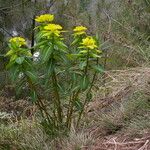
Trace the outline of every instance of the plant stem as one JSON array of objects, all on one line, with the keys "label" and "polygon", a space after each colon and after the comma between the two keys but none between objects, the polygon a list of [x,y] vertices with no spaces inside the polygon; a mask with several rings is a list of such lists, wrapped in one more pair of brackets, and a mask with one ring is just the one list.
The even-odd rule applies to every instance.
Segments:
[{"label": "plant stem", "polygon": [[89,63],[89,48],[88,51],[86,61],[86,68],[85,66],[84,76],[87,76],[87,74]]},{"label": "plant stem", "polygon": [[[49,124],[53,124],[52,121],[53,120],[49,113],[48,112],[41,99],[39,95],[37,95],[38,99],[36,103],[39,108],[41,112],[41,114],[45,119],[44,115],[45,113],[46,117],[48,121]],[[25,74],[28,82],[31,90],[35,91],[37,94],[37,89],[36,88],[28,76]],[[44,114],[43,113],[44,111]]]},{"label": "plant stem", "polygon": [[56,75],[55,70],[53,70],[52,79],[54,90],[54,92],[56,100],[55,102],[57,109],[58,118],[59,122],[63,123],[62,122],[62,111],[60,98],[58,90],[58,84]]},{"label": "plant stem", "polygon": [[74,95],[74,91],[72,96],[71,94],[70,97],[69,102],[69,106],[67,112],[67,114],[66,125],[69,129],[69,119],[70,121],[69,117],[70,119],[70,114],[72,103],[72,98]]},{"label": "plant stem", "polygon": [[[86,59],[86,66],[84,72],[84,77],[88,76],[87,75],[89,63],[89,48],[88,51]],[[83,104],[82,110],[79,112],[79,116],[77,120],[77,124],[76,127],[78,127],[82,114],[84,110],[84,108],[86,104],[86,99]]]},{"label": "plant stem", "polygon": [[[56,105],[57,112],[58,118],[58,120],[61,124],[63,120],[63,115],[62,108],[61,104],[60,97],[58,89],[58,83],[56,74],[55,69],[56,68],[53,68],[52,75],[52,82],[54,90],[55,98],[56,98],[54,102],[54,105]],[[52,53],[51,57],[53,65],[55,65],[54,53]],[[54,35],[52,39],[53,51],[55,49],[54,46]]]},{"label": "plant stem", "polygon": [[[76,127],[78,127],[83,113],[84,111],[84,109],[87,103],[88,97],[87,99],[87,95],[86,98],[83,104],[83,107],[79,114],[79,117],[78,118]],[[93,76],[93,77],[90,88],[89,89],[87,92],[87,94],[90,93],[92,88],[94,84],[94,82],[96,78],[97,73],[96,70]],[[97,66],[99,62],[99,60],[97,57],[96,64]]]},{"label": "plant stem", "polygon": [[72,121],[72,116],[73,112],[74,102],[77,98],[80,92],[80,90],[79,90],[75,93],[74,93],[70,102],[69,109],[70,107],[69,111],[70,110],[68,113],[67,121],[67,125],[68,129],[70,129]]}]

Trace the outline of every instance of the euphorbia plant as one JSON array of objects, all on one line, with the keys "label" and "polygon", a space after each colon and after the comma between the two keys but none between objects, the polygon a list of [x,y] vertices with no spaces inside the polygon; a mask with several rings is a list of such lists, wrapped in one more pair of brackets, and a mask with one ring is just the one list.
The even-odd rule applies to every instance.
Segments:
[{"label": "euphorbia plant", "polygon": [[[97,72],[99,67],[98,64],[98,60],[100,57],[101,52],[102,51],[98,50],[98,44],[94,38],[86,35],[86,28],[82,26],[79,26],[74,29],[74,39],[73,43],[76,43],[76,53],[71,55],[76,58],[75,59],[77,63],[77,67],[74,71],[72,75],[75,77],[74,79],[76,83],[72,89],[75,89],[73,93],[72,99],[72,103],[70,107],[71,111],[70,110],[70,115],[68,118],[69,121],[70,119],[69,125],[70,127],[71,123],[72,115],[73,111],[73,107],[74,107],[73,103],[77,105],[80,109],[78,111],[79,115],[77,120],[77,124],[76,125],[78,126],[86,104],[91,100],[92,96],[91,90],[94,84],[94,83],[96,76],[96,72]],[[85,95],[85,99],[83,100],[80,99],[80,96],[83,92]]]},{"label": "euphorbia plant", "polygon": [[[26,85],[21,83],[27,83],[30,90],[32,99],[37,105],[42,114],[43,117],[47,122],[49,126],[58,129],[64,124],[69,130],[74,119],[78,127],[79,124],[84,111],[85,106],[91,99],[92,94],[91,90],[94,84],[96,77],[97,72],[100,70],[98,62],[101,52],[99,49],[98,39],[94,37],[90,36],[86,33],[87,28],[83,26],[78,26],[73,29],[73,40],[69,47],[64,43],[63,27],[58,24],[50,23],[54,20],[54,16],[50,14],[44,14],[46,15],[37,16],[35,20],[39,25],[35,28],[36,32],[36,45],[32,49],[39,52],[39,57],[40,57],[38,62],[34,62],[31,55],[30,50],[27,46],[25,39],[18,37],[11,38],[9,42],[10,51],[5,55],[10,57],[10,61],[8,67],[13,75],[12,76],[14,83],[19,82],[24,86]],[[50,86],[49,92],[53,95],[50,102],[46,107],[44,103],[43,98],[39,92],[37,87],[41,87],[44,94]],[[43,97],[48,101],[50,97]]]},{"label": "euphorbia plant", "polygon": [[[9,40],[9,47],[11,49],[7,52],[6,56],[10,58],[9,62],[7,66],[7,67],[10,71],[11,78],[17,89],[17,92],[19,92],[24,89],[25,86],[28,86],[30,91],[30,95],[31,95],[33,100],[38,106],[44,118],[45,116],[47,120],[50,124],[50,118],[51,118],[46,109],[41,99],[37,93],[37,76],[32,59],[32,55],[30,50],[27,46],[27,43],[25,39],[21,37],[14,37]],[[38,99],[38,101],[34,100],[37,99]]]}]

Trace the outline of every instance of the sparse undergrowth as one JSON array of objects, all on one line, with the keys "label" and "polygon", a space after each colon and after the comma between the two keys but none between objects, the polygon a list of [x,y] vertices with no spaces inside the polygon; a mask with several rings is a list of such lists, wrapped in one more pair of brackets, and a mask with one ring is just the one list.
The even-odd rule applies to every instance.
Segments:
[{"label": "sparse undergrowth", "polygon": [[9,125],[3,124],[1,124],[0,127],[0,133],[1,131],[0,140],[0,147],[2,150],[6,150],[17,149],[17,150],[28,149],[34,150],[35,149],[42,149],[42,147],[44,147],[46,139],[44,137],[44,132],[37,124],[37,122],[26,120],[21,120],[20,122],[12,123],[14,122],[7,124]]},{"label": "sparse undergrowth", "polygon": [[126,133],[131,136],[135,136],[143,134],[146,131],[150,129],[150,99],[149,101],[150,96],[149,89],[150,89],[149,80],[150,79],[149,68],[133,68],[135,69],[124,70],[113,72],[108,72],[109,77],[109,81],[108,78],[106,84],[106,88],[110,89],[111,92],[108,97],[104,98],[100,98],[103,97],[97,92],[96,96],[96,100],[89,105],[89,110],[92,110],[92,112],[88,112],[89,120],[88,119],[86,120],[93,123],[90,123],[90,129],[92,133],[96,136],[103,135],[107,135],[114,134],[119,132],[122,133]]},{"label": "sparse undergrowth", "polygon": [[103,114],[100,116],[99,117],[99,121],[100,126],[99,130],[102,129],[105,135],[110,135],[122,130],[132,136],[133,135],[139,135],[141,134],[146,130],[150,129],[150,104],[149,99],[147,96],[140,92],[136,92],[138,93],[134,93],[132,97],[128,100],[118,105],[120,105],[119,108],[113,107],[110,112]]},{"label": "sparse undergrowth", "polygon": [[[125,135],[125,139],[127,135],[127,137],[133,139],[138,138],[142,138],[145,133],[149,135],[150,127],[150,103],[148,90],[149,88],[148,82],[143,82],[141,87],[138,83],[138,86],[142,88],[134,88],[138,90],[133,90],[132,95],[130,92],[129,96],[117,102],[110,104],[110,106],[107,106],[99,111],[94,111],[92,117],[87,115],[85,119],[87,122],[82,124],[85,125],[75,130],[72,126],[70,133],[66,136],[62,136],[62,135],[57,138],[53,139],[48,136],[43,129],[40,124],[36,117],[36,115],[31,118],[18,120],[17,122],[8,122],[6,125],[6,122],[1,122],[0,131],[1,135],[0,136],[0,148],[3,150],[10,150],[14,149],[23,150],[56,150],[62,149],[63,150],[83,150],[87,148],[89,150],[93,150],[96,144],[97,140],[102,143],[104,142],[98,139],[100,138],[112,136],[110,137],[117,136],[119,139],[121,135]],[[4,115],[6,118],[10,116],[3,112],[0,116],[1,116],[1,121],[4,119]],[[113,142],[107,141],[107,144],[111,143],[110,145],[114,144]],[[138,142],[143,142],[142,140]],[[143,84],[146,84],[145,87]]]},{"label": "sparse undergrowth", "polygon": [[[150,150],[150,46],[150,0],[130,0],[126,1],[118,0],[51,0],[47,1],[11,0],[5,0],[0,8],[0,22],[1,26],[0,33],[0,85],[2,92],[0,89],[0,150]],[[8,37],[11,37],[8,51],[6,42]],[[12,75],[4,69],[6,64]],[[47,13],[57,14],[57,18]],[[10,84],[10,77],[14,82]],[[45,15],[39,15],[42,13],[46,13]],[[92,35],[96,33],[96,36]]]},{"label": "sparse undergrowth", "polygon": [[60,137],[56,139],[51,139],[45,132],[42,127],[38,122],[37,120],[20,120],[19,122],[13,123],[9,123],[9,125],[0,124],[0,149],[3,150],[50,150],[56,150],[60,149],[65,150],[79,150],[83,147],[87,146],[87,147],[92,145],[94,142],[94,140],[89,133],[86,133],[83,131],[79,133],[76,133],[76,132],[73,128],[70,132],[67,138],[67,136]]}]

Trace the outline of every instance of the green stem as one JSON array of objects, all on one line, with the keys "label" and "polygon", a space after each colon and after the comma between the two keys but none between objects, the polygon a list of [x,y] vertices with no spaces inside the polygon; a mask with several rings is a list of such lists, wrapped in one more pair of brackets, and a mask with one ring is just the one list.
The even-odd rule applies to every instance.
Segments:
[{"label": "green stem", "polygon": [[74,96],[74,91],[73,93],[70,97],[69,103],[69,107],[67,113],[66,126],[67,124],[68,130],[70,126],[70,119],[72,108],[72,100]]},{"label": "green stem", "polygon": [[[45,119],[44,115],[45,113],[46,117],[48,121],[49,124],[52,124],[52,118],[48,112],[41,99],[39,95],[37,95],[38,99],[36,103],[39,108],[41,112],[41,114]],[[25,74],[26,77],[29,85],[30,89],[36,92],[37,94],[37,89],[36,88],[28,76]],[[44,114],[43,113],[44,111]]]},{"label": "green stem", "polygon": [[77,99],[80,92],[80,90],[78,90],[75,94],[74,92],[72,99],[71,98],[69,109],[70,107],[68,114],[67,121],[67,125],[68,129],[70,129],[72,121],[72,117],[74,105],[74,101]]},{"label": "green stem", "polygon": [[84,76],[88,75],[87,74],[89,63],[89,48],[88,51],[86,61],[86,65],[84,73]]},{"label": "green stem", "polygon": [[[72,116],[74,105],[73,104],[76,99],[77,99],[80,92],[80,88],[76,93],[74,96],[74,93],[72,99],[70,99],[69,105],[70,103],[68,112],[67,117],[67,127],[70,128],[72,120]],[[84,72],[84,76],[88,75],[87,74],[89,62],[89,49],[88,51],[86,61],[86,66]]]},{"label": "green stem", "polygon": [[[61,124],[63,120],[63,115],[62,108],[61,104],[60,97],[58,89],[58,83],[56,74],[55,69],[56,68],[53,68],[52,75],[52,82],[54,90],[55,98],[56,98],[54,102],[54,106],[55,105],[57,110],[58,120]],[[51,57],[53,65],[55,65],[54,53],[53,52]],[[54,35],[52,39],[53,51],[55,49],[54,46],[54,39],[55,41],[54,37]]]},{"label": "green stem", "polygon": [[59,122],[63,123],[62,122],[62,111],[60,98],[58,90],[58,84],[56,75],[55,70],[53,70],[52,79],[54,90],[54,92],[56,100],[55,102],[57,109],[58,118]]},{"label": "green stem", "polygon": [[67,128],[69,125],[68,126],[69,123],[69,118],[71,107],[72,100],[72,96],[74,96],[74,92],[73,95],[70,95],[69,102],[69,104],[67,112],[67,117],[66,122]]},{"label": "green stem", "polygon": [[[78,118],[76,127],[78,127],[83,113],[84,111],[84,109],[87,103],[87,95],[86,98],[83,104],[83,107],[79,114],[79,117]],[[97,73],[96,70],[93,76],[93,77],[90,88],[89,89],[87,92],[87,94],[90,93],[92,88],[94,84],[95,78],[96,80],[96,77]],[[97,57],[96,64],[97,66],[99,62],[99,60]]]}]

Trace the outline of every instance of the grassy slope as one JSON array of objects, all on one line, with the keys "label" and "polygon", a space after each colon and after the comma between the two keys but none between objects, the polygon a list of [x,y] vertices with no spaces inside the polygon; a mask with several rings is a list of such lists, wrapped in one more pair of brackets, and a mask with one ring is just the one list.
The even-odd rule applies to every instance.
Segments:
[{"label": "grassy slope", "polygon": [[[61,137],[54,140],[49,138],[43,130],[35,116],[29,117],[27,119],[23,118],[17,120],[11,119],[10,113],[2,113],[1,111],[0,118],[1,123],[0,126],[0,149],[5,150],[22,149],[37,150],[53,150],[61,148],[65,150],[75,150],[87,148],[90,150],[94,150],[94,149],[103,147],[103,149],[107,149],[109,147],[113,149],[115,144],[122,143],[120,150],[127,145],[129,141],[134,143],[134,145],[131,145],[133,150],[138,147],[142,146],[145,144],[148,139],[150,131],[150,95],[149,90],[150,86],[148,81],[150,80],[149,68],[138,68],[136,69],[124,70],[113,72],[106,72],[110,75],[108,80],[107,78],[105,87],[109,94],[103,99],[103,90],[99,84],[96,85],[100,88],[97,90],[93,91],[94,95],[93,103],[92,101],[87,108],[83,122],[82,126],[77,130],[73,129],[69,134],[69,137]],[[111,103],[105,103],[108,104],[101,107],[104,103],[104,100],[107,101],[111,100]],[[135,138],[139,138],[136,144]],[[124,88],[128,86],[131,88]],[[144,79],[142,76],[144,73]]]}]

